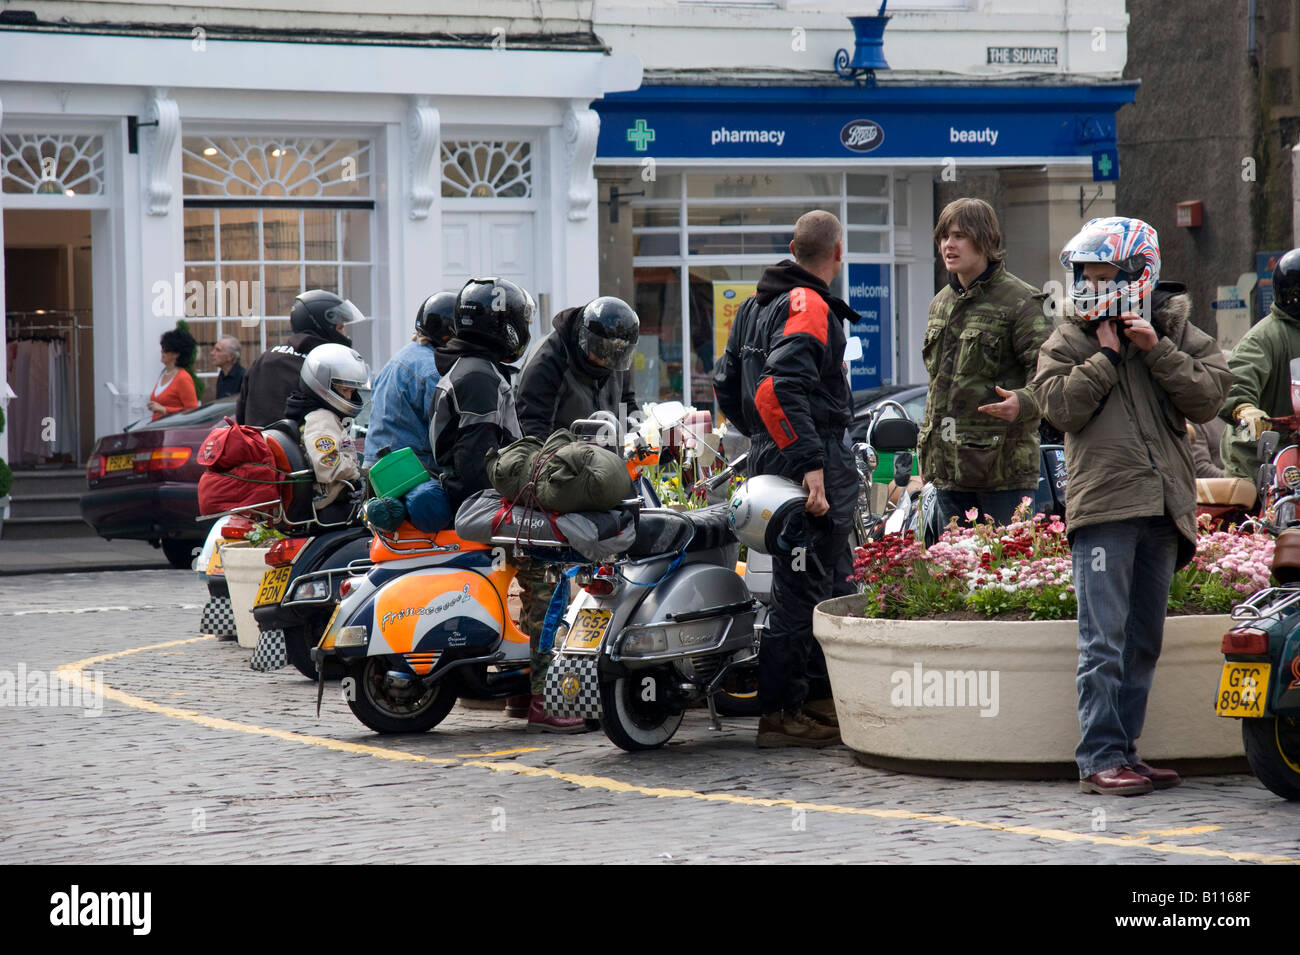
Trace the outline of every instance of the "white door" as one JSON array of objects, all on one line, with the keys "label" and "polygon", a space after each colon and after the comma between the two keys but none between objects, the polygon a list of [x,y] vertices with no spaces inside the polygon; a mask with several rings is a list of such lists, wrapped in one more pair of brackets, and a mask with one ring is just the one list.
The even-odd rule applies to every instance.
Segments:
[{"label": "white door", "polygon": [[[442,269],[445,287],[458,288],[471,277],[496,276],[514,282],[538,298],[534,285],[533,213],[513,212],[444,212],[442,219],[444,260]],[[532,329],[532,342],[536,343],[541,337],[541,316]]]}]

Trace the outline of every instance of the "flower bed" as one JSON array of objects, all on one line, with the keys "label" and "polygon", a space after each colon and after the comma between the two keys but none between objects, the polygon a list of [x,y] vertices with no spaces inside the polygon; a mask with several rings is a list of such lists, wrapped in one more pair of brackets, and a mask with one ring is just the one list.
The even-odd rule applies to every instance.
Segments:
[{"label": "flower bed", "polygon": [[[912,535],[894,535],[856,549],[853,579],[863,587],[862,616],[893,619],[975,619],[985,617],[1042,620],[1074,619],[1077,613],[1071,556],[1063,523],[1040,514],[1029,517],[1026,508],[1005,528],[988,521],[967,529],[950,526],[936,543],[925,549]],[[1268,534],[1210,530],[1204,525],[1191,563],[1175,573],[1169,594],[1170,614],[1223,614],[1255,590],[1268,585],[1274,541]]]}]

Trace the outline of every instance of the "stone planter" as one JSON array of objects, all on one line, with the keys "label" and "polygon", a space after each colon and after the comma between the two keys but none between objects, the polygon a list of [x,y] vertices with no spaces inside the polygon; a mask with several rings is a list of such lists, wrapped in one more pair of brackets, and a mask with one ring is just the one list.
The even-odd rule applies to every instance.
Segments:
[{"label": "stone planter", "polygon": [[259,636],[259,627],[253,615],[254,602],[264,573],[269,569],[264,559],[270,547],[254,547],[241,543],[222,543],[222,562],[229,591],[231,607],[234,615],[238,646],[252,650],[256,647]]},{"label": "stone planter", "polygon": [[[856,618],[845,614],[861,607],[861,597],[853,595],[825,601],[814,610],[814,632],[825,653],[843,738],[868,763],[939,775],[990,776],[1069,775],[1079,734],[1075,683],[1077,622],[1073,621],[911,621]],[[1150,761],[1234,761],[1219,770],[1238,768],[1243,752],[1239,721],[1216,717],[1213,702],[1223,659],[1219,649],[1223,633],[1233,625],[1227,615],[1169,617],[1138,753]]]}]

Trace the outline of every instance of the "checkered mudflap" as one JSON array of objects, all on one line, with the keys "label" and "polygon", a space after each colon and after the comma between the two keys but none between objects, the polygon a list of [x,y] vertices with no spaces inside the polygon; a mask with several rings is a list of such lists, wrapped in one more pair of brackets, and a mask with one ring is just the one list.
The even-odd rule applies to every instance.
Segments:
[{"label": "checkered mudflap", "polygon": [[253,653],[250,663],[250,669],[263,672],[282,668],[288,664],[288,660],[285,636],[283,630],[260,631],[258,643]]},{"label": "checkered mudflap", "polygon": [[598,658],[596,654],[561,654],[554,655],[545,677],[543,698],[545,711],[552,716],[596,719],[601,717],[601,709],[599,689]]},{"label": "checkered mudflap", "polygon": [[234,639],[236,635],[236,624],[232,605],[228,597],[210,597],[203,610],[199,630],[201,634],[212,634],[221,639]]}]

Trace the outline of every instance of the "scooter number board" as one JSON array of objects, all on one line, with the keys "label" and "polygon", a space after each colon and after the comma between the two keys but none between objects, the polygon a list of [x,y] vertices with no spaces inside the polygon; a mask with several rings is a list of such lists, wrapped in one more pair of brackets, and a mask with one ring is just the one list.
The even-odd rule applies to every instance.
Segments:
[{"label": "scooter number board", "polygon": [[206,574],[210,576],[224,575],[220,543],[214,548],[206,569]]},{"label": "scooter number board", "polygon": [[1224,717],[1263,717],[1265,700],[1271,669],[1271,663],[1254,663],[1224,662],[1218,694],[1216,698],[1216,715]]},{"label": "scooter number board", "polygon": [[612,610],[602,610],[584,609],[579,611],[576,621],[566,640],[565,648],[586,650],[598,648],[612,620]]},{"label": "scooter number board", "polygon": [[262,576],[259,590],[254,606],[260,606],[279,603],[285,591],[290,576],[291,566],[288,565],[267,570]]}]

